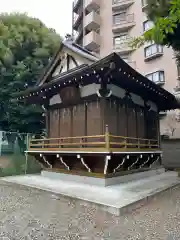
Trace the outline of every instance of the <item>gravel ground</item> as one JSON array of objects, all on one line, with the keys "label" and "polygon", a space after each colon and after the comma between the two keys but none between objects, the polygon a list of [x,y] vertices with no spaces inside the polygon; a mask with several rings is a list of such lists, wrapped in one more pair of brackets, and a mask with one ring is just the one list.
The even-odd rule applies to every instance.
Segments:
[{"label": "gravel ground", "polygon": [[67,239],[72,240],[128,240],[176,240],[180,240],[180,187],[176,187],[170,191],[165,192],[152,200],[145,206],[133,212],[120,217],[115,216],[97,209],[96,207],[84,206],[80,202],[63,197],[56,196],[44,191],[30,188],[23,186],[0,181],[0,239],[23,240],[37,239],[40,240],[63,240]]}]

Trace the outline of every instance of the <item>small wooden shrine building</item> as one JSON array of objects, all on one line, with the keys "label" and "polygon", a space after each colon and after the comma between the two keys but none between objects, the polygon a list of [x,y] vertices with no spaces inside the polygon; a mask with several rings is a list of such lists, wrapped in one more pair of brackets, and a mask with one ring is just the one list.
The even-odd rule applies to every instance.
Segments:
[{"label": "small wooden shrine building", "polygon": [[179,104],[174,96],[165,90],[143,76],[132,68],[115,53],[113,53],[104,58],[99,60],[96,56],[69,40],[65,40],[61,45],[57,53],[50,63],[46,71],[34,87],[18,94],[18,100],[23,100],[28,104],[41,104],[46,110],[46,121],[47,139],[31,139],[29,143],[28,154],[34,155],[43,165],[48,171],[62,172],[64,173],[105,177],[114,176],[120,172],[126,172],[141,169],[150,169],[153,163],[157,162],[161,163],[161,156],[159,125],[159,111],[169,110],[179,108]]}]

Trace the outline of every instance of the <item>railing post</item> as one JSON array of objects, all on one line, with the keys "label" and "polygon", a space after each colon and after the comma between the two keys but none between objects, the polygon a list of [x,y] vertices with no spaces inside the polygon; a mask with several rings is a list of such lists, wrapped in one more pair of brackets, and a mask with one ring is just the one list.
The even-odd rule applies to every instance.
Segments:
[{"label": "railing post", "polygon": [[27,174],[28,166],[28,152],[27,151],[29,150],[30,146],[30,138],[29,133],[27,133],[26,138],[26,146],[25,159],[25,176]]},{"label": "railing post", "polygon": [[106,125],[105,130],[105,142],[106,148],[109,152],[110,148],[110,137],[108,125]]},{"label": "railing post", "polygon": [[138,148],[140,148],[140,139],[138,137]]},{"label": "railing post", "polygon": [[125,147],[127,150],[127,145],[128,141],[127,143],[127,138],[125,138]]},{"label": "railing post", "polygon": [[80,147],[83,148],[83,144],[82,146],[83,142],[83,138],[80,138]]},{"label": "railing post", "polygon": [[42,140],[41,143],[42,143],[41,147],[42,149],[45,148],[45,140]]},{"label": "railing post", "polygon": [[28,151],[30,147],[31,137],[30,139],[30,135],[31,134],[27,133],[26,140],[26,151]]}]

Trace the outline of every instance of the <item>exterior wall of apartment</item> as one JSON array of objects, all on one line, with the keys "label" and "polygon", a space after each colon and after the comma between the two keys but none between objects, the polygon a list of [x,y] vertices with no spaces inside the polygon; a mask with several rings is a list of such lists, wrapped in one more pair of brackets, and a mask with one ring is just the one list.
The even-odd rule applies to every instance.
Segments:
[{"label": "exterior wall of apartment", "polygon": [[104,57],[113,51],[113,41],[112,24],[113,24],[112,17],[112,0],[106,1],[108,0],[101,1],[103,0],[101,0],[100,7],[101,24],[100,31],[101,41],[100,52],[100,56],[103,57]]},{"label": "exterior wall of apartment", "polygon": [[[99,51],[100,57],[103,57],[114,51],[127,60],[132,67],[142,74],[145,75],[158,71],[164,71],[164,82],[159,84],[168,91],[174,94],[174,89],[177,85],[178,81],[178,75],[176,63],[173,52],[171,48],[163,47],[163,52],[157,56],[156,54],[149,60],[145,59],[144,49],[145,45],[133,51],[132,52],[132,48],[126,49],[126,51],[123,51],[123,46],[120,51],[119,48],[115,46],[113,40],[114,36],[122,35],[126,33],[128,38],[127,43],[132,38],[139,36],[143,34],[143,22],[147,20],[146,12],[142,10],[142,0],[119,0],[119,2],[125,2],[131,1],[131,4],[126,8],[122,9],[113,7],[113,0],[81,0],[82,2],[89,1],[97,1],[99,4],[100,24],[100,32],[98,33],[100,38],[100,46]],[[161,117],[161,125],[160,123],[161,134],[169,135],[171,138],[175,138],[180,137],[180,115],[178,110],[168,112]],[[113,15],[122,12],[126,12],[127,17],[127,21],[131,25],[129,27],[116,29],[113,19]],[[83,17],[82,22],[83,23]]]}]

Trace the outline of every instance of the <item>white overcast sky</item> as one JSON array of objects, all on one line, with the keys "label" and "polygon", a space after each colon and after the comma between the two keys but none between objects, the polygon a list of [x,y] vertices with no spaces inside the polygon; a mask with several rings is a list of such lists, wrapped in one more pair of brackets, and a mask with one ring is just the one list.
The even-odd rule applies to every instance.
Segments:
[{"label": "white overcast sky", "polygon": [[11,12],[25,12],[30,16],[32,16],[38,18],[42,21],[49,27],[54,28],[61,36],[65,36],[66,33],[71,33],[72,17],[72,4],[73,0],[0,0],[0,12],[6,12],[10,13]]}]

